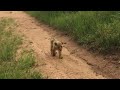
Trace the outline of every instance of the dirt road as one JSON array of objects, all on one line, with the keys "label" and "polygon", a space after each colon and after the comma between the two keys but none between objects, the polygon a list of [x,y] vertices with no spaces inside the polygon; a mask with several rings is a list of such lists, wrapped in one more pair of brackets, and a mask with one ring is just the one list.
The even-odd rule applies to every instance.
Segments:
[{"label": "dirt road", "polygon": [[[24,35],[26,37],[27,41],[29,41],[31,46],[34,50],[36,55],[37,61],[37,65],[35,69],[41,72],[45,77],[53,79],[102,79],[114,76],[113,74],[108,74],[109,71],[104,70],[105,66],[108,62],[99,57],[99,58],[92,54],[87,51],[76,44],[70,37],[63,33],[61,33],[58,31],[54,30],[51,28],[45,25],[39,23],[33,18],[24,12],[20,11],[14,11],[11,13],[8,11],[0,11],[0,17],[9,17],[15,19],[18,24],[17,31]],[[61,40],[68,43],[65,46],[64,44],[63,53],[63,59],[58,59],[58,57],[51,57],[50,52],[50,39],[51,37],[55,37],[59,40]],[[117,78],[120,76],[116,76]]]}]

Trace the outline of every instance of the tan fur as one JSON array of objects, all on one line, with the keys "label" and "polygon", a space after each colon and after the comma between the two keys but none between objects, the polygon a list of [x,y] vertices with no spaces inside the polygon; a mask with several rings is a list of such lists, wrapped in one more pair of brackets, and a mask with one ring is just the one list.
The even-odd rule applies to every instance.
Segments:
[{"label": "tan fur", "polygon": [[58,51],[59,55],[59,59],[60,59],[64,58],[62,57],[62,53],[63,43],[55,39],[52,39],[51,42],[51,54],[52,56],[56,56],[57,52],[55,51]]}]

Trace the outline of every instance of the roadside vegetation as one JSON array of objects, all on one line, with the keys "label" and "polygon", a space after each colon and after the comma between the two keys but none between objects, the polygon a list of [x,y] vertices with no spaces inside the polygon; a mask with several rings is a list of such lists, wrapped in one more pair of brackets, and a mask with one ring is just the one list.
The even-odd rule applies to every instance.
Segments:
[{"label": "roadside vegetation", "polygon": [[[20,36],[15,33],[14,33],[16,26],[16,24],[14,20],[10,18],[0,18],[0,79],[41,79],[42,77],[42,75],[34,70],[33,68],[35,63],[35,57],[32,51],[31,50],[27,51],[28,50],[23,50],[20,55],[17,55],[17,51],[19,50],[19,46],[23,44],[22,41],[23,41],[21,36]],[[19,56],[19,58],[16,57]]]},{"label": "roadside vegetation", "polygon": [[67,11],[69,12],[65,11],[28,11],[27,13],[34,17],[39,21],[45,23],[62,31],[62,32],[66,32],[70,35],[81,45],[85,46],[90,49],[90,50],[99,52],[100,53],[108,54],[114,52],[119,52],[120,50],[120,12],[118,11]]}]

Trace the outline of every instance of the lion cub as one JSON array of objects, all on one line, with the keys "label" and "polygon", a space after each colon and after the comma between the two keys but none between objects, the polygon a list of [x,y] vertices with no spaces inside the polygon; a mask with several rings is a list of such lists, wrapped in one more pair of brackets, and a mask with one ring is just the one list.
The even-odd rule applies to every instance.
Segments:
[{"label": "lion cub", "polygon": [[67,44],[66,43],[61,42],[55,39],[52,39],[50,45],[51,43],[51,54],[52,56],[56,56],[57,52],[55,51],[58,51],[59,55],[59,59],[60,59],[64,58],[62,56],[62,52],[63,44]]}]

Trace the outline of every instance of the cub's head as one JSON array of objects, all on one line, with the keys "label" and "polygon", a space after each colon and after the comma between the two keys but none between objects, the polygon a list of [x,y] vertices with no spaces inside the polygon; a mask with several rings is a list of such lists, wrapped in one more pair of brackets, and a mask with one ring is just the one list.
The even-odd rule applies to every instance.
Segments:
[{"label": "cub's head", "polygon": [[59,41],[54,38],[51,39],[51,45],[52,43],[55,47],[56,48],[60,49],[61,50],[62,49],[64,44],[67,44],[65,42]]},{"label": "cub's head", "polygon": [[63,46],[63,44],[67,44],[66,43],[58,41],[55,41],[54,45],[55,43],[55,47],[56,47],[60,50],[62,50]]}]

